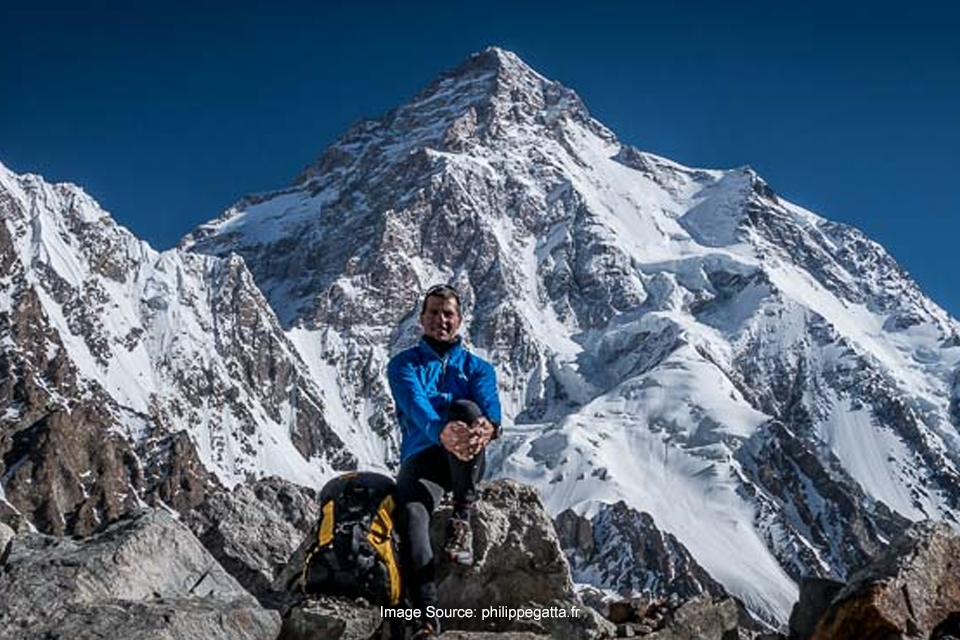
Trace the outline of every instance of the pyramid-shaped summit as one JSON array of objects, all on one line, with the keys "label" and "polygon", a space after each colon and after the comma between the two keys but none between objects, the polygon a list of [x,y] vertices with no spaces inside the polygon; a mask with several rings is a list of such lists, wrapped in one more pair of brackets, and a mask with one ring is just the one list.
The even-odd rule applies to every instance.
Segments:
[{"label": "pyramid-shaped summit", "polygon": [[[960,369],[960,326],[922,292],[885,251],[856,230],[824,219],[778,197],[751,169],[693,169],[629,147],[590,115],[574,92],[538,74],[509,52],[490,47],[434,81],[407,103],[377,119],[362,121],[331,146],[289,188],[244,199],[184,240],[193,252],[240,253],[323,392],[324,416],[363,465],[395,462],[397,437],[383,369],[390,355],[417,338],[417,300],[432,283],[451,282],[461,290],[468,311],[467,340],[497,365],[507,430],[491,460],[492,471],[537,485],[554,515],[568,508],[589,519],[620,499],[677,538],[712,576],[769,620],[784,620],[804,575],[843,577],[891,539],[904,519],[960,517],[960,439],[956,422]],[[578,576],[612,589],[639,583],[628,562],[611,569],[597,559],[611,557],[599,550],[596,558],[579,558]]]}]

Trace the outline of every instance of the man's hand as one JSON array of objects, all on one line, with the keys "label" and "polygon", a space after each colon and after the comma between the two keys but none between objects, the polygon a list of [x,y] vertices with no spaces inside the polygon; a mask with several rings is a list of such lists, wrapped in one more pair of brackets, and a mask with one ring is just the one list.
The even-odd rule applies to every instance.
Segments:
[{"label": "man's hand", "polygon": [[463,461],[468,461],[475,455],[473,442],[474,438],[470,426],[461,421],[450,421],[444,427],[440,434],[440,442],[443,447],[459,459]]},{"label": "man's hand", "polygon": [[440,440],[443,447],[452,453],[460,460],[468,461],[480,453],[489,443],[493,439],[496,430],[493,424],[485,417],[480,417],[469,426],[461,421],[451,421],[446,424],[440,435]]},{"label": "man's hand", "polygon": [[471,443],[475,446],[474,456],[487,446],[494,437],[496,432],[495,426],[485,417],[481,417],[474,421],[470,428],[471,438]]}]

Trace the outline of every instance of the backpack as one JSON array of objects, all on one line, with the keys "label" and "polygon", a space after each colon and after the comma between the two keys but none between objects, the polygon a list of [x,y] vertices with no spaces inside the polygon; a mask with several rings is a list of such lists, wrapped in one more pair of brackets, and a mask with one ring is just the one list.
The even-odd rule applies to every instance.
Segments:
[{"label": "backpack", "polygon": [[395,483],[391,478],[373,472],[350,472],[328,482],[320,492],[321,516],[317,526],[315,539],[305,556],[298,584],[303,593],[362,597],[375,604],[394,606],[400,601],[401,589],[397,536],[393,522]]}]

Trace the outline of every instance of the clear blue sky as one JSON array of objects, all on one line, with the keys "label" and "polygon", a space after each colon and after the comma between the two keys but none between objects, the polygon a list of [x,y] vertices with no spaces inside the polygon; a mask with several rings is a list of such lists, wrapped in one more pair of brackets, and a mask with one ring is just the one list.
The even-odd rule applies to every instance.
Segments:
[{"label": "clear blue sky", "polygon": [[752,165],[780,194],[827,217],[855,225],[883,244],[938,302],[960,317],[960,36],[960,10],[955,3],[911,2],[531,2],[482,2],[145,2],[5,3],[0,10],[0,160],[15,171],[40,173],[50,180],[78,182],[126,226],[158,248],[167,248],[200,222],[213,218],[243,194],[284,186],[354,121],[400,104],[439,73],[491,43],[514,51],[540,72],[577,90],[594,115],[629,143],[689,165],[716,168]]}]

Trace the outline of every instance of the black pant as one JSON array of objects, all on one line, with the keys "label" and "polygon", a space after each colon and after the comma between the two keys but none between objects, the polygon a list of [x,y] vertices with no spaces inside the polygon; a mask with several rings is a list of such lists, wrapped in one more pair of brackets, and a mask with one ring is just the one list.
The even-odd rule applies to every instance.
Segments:
[{"label": "black pant", "polygon": [[476,486],[485,469],[485,450],[465,463],[438,445],[421,451],[403,462],[397,479],[398,527],[401,538],[401,560],[406,591],[413,607],[422,609],[428,605],[437,605],[437,595],[433,554],[430,539],[430,518],[446,491],[452,491],[455,509],[468,509],[476,499]]}]

